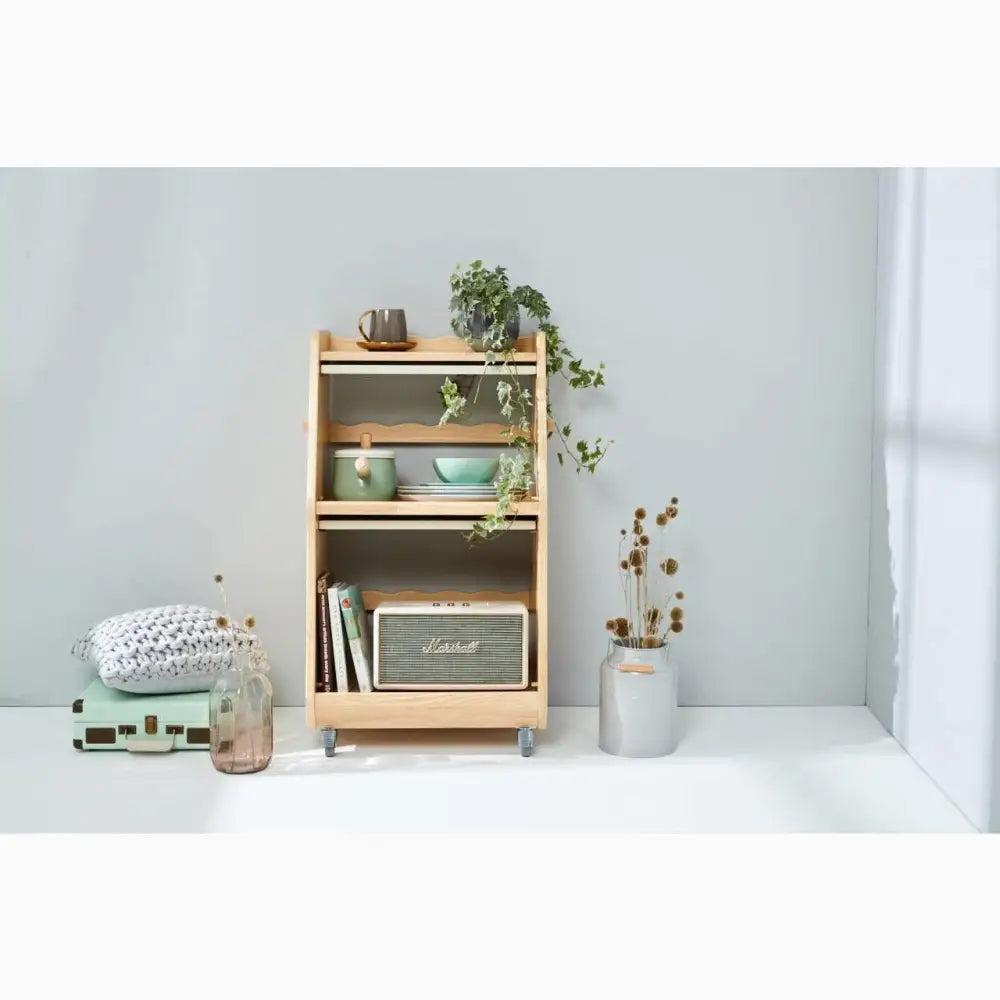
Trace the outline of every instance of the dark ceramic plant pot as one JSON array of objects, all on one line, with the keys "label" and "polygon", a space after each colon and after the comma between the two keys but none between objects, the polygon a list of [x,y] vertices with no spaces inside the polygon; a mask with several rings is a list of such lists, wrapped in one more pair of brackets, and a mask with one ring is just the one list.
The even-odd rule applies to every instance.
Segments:
[{"label": "dark ceramic plant pot", "polygon": [[[484,316],[481,307],[477,306],[467,324],[467,328],[473,336],[470,345],[475,351],[484,352],[488,349],[482,339],[483,334],[488,330],[494,318],[488,314]],[[506,322],[504,342],[495,348],[501,350],[510,346],[517,340],[519,333],[519,316]]]}]

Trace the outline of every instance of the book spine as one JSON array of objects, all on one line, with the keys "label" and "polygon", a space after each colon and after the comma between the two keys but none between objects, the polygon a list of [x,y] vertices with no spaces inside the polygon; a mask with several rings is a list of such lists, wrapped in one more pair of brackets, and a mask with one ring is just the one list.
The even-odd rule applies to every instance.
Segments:
[{"label": "book spine", "polygon": [[344,588],[339,593],[339,601],[354,668],[360,692],[372,692],[372,684],[369,658],[366,652],[363,638],[361,617],[364,613],[360,603],[360,596],[355,596],[357,588]]},{"label": "book spine", "polygon": [[332,638],[333,655],[335,678],[335,687],[338,692],[349,692],[349,684],[343,619],[337,607],[338,594],[333,588],[328,588],[327,603],[327,610],[331,620],[330,627]]},{"label": "book spine", "polygon": [[330,693],[333,689],[333,679],[330,635],[331,631],[331,622],[329,608],[327,578],[323,575],[317,580],[317,614],[319,626],[319,675],[317,679],[317,691]]}]

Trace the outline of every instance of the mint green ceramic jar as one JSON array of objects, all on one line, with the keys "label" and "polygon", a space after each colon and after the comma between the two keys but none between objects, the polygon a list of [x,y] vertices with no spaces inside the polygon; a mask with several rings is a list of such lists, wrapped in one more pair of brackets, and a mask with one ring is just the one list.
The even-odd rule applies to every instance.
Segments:
[{"label": "mint green ceramic jar", "polygon": [[348,448],[334,451],[333,494],[334,500],[353,501],[385,501],[394,499],[397,491],[397,476],[394,450],[376,449]]}]

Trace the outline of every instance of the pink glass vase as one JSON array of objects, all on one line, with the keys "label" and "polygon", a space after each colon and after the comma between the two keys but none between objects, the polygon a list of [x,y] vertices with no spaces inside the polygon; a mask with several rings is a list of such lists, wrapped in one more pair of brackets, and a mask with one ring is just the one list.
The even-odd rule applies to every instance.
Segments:
[{"label": "pink glass vase", "polygon": [[210,755],[216,770],[229,774],[250,773],[262,770],[268,766],[273,753],[273,721],[272,686],[265,672],[251,665],[247,651],[239,651],[235,654],[233,668],[218,678],[210,694]]}]

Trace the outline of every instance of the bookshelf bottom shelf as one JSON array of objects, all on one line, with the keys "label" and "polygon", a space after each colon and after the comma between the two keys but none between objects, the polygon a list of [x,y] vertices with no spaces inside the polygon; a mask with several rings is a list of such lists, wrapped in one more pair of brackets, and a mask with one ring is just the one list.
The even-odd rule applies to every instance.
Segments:
[{"label": "bookshelf bottom shelf", "polygon": [[547,711],[543,698],[538,691],[529,689],[522,691],[446,691],[347,693],[316,693],[313,697],[312,725],[317,728],[330,727],[338,729],[414,729],[437,728],[453,729],[472,728],[492,729],[525,727],[545,728]]}]

